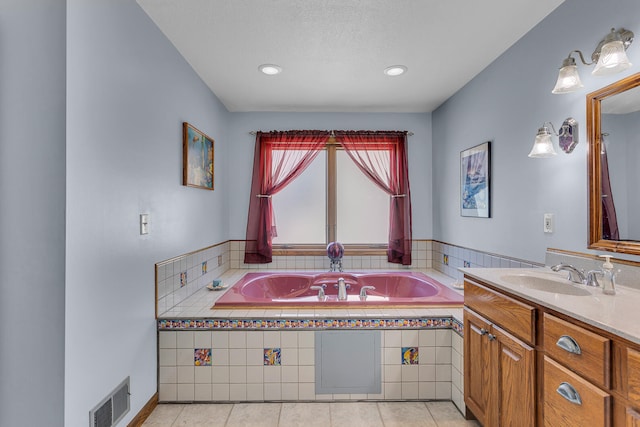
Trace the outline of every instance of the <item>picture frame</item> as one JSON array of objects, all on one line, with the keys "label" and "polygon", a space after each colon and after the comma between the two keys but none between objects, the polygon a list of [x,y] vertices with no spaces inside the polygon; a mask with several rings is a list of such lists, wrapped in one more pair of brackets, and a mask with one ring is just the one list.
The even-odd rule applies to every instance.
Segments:
[{"label": "picture frame", "polygon": [[200,188],[210,190],[214,190],[214,140],[210,137],[187,122],[183,122],[183,185],[190,187]]},{"label": "picture frame", "polygon": [[491,195],[490,176],[491,167],[490,150],[491,142],[488,141],[460,152],[461,216],[470,217],[490,218]]}]

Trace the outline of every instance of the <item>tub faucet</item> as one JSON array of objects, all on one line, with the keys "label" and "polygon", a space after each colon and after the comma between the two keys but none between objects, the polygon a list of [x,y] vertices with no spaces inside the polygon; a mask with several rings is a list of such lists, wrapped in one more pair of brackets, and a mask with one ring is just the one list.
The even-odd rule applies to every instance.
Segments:
[{"label": "tub faucet", "polygon": [[375,290],[375,288],[374,286],[366,285],[364,286],[362,286],[360,292],[360,298],[361,300],[365,300],[367,297],[367,290]]},{"label": "tub faucet", "polygon": [[338,300],[347,300],[347,292],[346,292],[350,287],[350,285],[345,283],[345,282],[344,278],[340,277],[338,280],[337,284],[334,286],[338,288]]},{"label": "tub faucet", "polygon": [[551,267],[551,270],[555,272],[563,271],[567,271],[569,274],[568,278],[571,282],[576,283],[584,284],[586,281],[586,277],[583,271],[578,269],[571,265],[561,263]]}]

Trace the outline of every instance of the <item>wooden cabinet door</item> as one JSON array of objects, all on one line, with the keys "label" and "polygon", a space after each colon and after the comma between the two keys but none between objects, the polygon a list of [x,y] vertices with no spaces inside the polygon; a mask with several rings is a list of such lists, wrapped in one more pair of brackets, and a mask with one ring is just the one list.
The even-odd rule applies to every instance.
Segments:
[{"label": "wooden cabinet door", "polygon": [[[495,391],[497,401],[490,408],[489,413],[496,422],[488,424],[499,426],[509,426],[532,427],[536,425],[535,364],[535,350],[514,336],[494,325],[488,339],[492,344],[493,370],[495,377]],[[497,408],[497,413],[491,413]]]},{"label": "wooden cabinet door", "polygon": [[491,326],[489,322],[471,310],[464,308],[464,382],[465,404],[473,413],[483,426],[489,426],[487,415],[487,410],[490,406],[491,389],[490,342],[487,337]]}]

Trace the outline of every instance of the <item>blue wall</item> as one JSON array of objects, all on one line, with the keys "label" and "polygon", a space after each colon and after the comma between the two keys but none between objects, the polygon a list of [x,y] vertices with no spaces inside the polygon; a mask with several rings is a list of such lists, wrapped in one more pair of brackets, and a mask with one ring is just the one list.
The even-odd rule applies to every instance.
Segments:
[{"label": "blue wall", "polygon": [[[547,247],[586,252],[588,223],[587,208],[586,94],[621,78],[637,72],[640,61],[640,47],[637,43],[630,46],[628,54],[635,66],[623,73],[605,78],[591,76],[591,67],[578,66],[585,88],[580,92],[563,95],[551,94],[561,62],[571,50],[580,49],[588,56],[612,27],[623,27],[636,31],[640,30],[640,3],[636,0],[567,0],[486,69],[433,113],[434,190],[434,238],[466,247],[542,262]],[[492,219],[462,218],[459,212],[459,152],[487,140],[492,140]],[[581,142],[571,155],[561,152],[552,159],[531,159],[527,157],[537,130],[546,121],[551,121],[558,128],[566,117],[573,117],[579,121]],[[543,213],[555,213],[555,231],[551,234],[543,234]]]}]

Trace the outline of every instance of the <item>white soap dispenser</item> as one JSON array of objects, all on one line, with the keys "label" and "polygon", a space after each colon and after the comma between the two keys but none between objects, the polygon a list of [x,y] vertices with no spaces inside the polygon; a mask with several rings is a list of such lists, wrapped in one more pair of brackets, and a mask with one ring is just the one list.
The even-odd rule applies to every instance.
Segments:
[{"label": "white soap dispenser", "polygon": [[605,258],[605,261],[602,266],[603,278],[601,282],[602,288],[603,293],[609,295],[615,295],[615,278],[614,265],[610,261],[612,255],[601,255],[599,256]]}]

